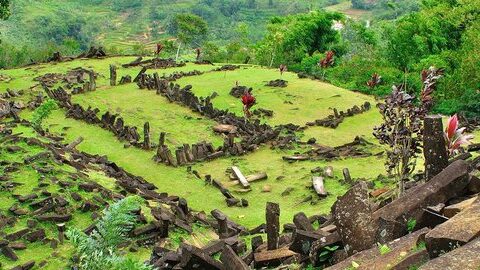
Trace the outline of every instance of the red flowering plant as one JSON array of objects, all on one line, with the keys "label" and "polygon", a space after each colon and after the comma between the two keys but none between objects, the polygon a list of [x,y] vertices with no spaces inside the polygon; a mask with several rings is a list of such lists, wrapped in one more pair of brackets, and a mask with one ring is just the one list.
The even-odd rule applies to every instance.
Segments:
[{"label": "red flowering plant", "polygon": [[475,137],[472,135],[464,134],[466,127],[459,128],[459,122],[456,114],[448,119],[446,129],[444,133],[446,142],[446,146],[449,154],[451,156],[458,154],[462,146],[463,145],[467,145],[471,143],[471,140]]},{"label": "red flowering plant", "polygon": [[371,79],[367,82],[367,86],[371,88],[374,88],[382,82],[382,78],[378,73],[374,73],[373,75],[372,73]]},{"label": "red flowering plant", "polygon": [[241,98],[241,100],[243,104],[243,110],[245,118],[249,118],[251,115],[250,109],[256,104],[256,100],[254,96],[248,91],[247,90]]},{"label": "red flowering plant", "polygon": [[159,43],[157,43],[156,46],[155,56],[156,54],[158,57],[164,48],[163,44]]},{"label": "red flowering plant", "polygon": [[319,61],[318,65],[323,68],[327,68],[333,66],[335,62],[334,55],[336,54],[332,51],[327,51],[324,59],[320,60],[320,63]]}]

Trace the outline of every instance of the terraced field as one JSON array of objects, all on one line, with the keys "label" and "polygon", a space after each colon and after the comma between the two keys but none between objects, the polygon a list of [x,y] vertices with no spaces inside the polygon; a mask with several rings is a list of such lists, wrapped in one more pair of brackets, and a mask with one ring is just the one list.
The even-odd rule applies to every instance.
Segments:
[{"label": "terraced field", "polygon": [[[262,145],[255,151],[244,156],[229,157],[193,164],[191,170],[197,170],[201,176],[209,175],[230,188],[236,197],[246,199],[250,202],[247,209],[227,206],[221,193],[214,187],[197,178],[184,167],[175,168],[155,163],[152,159],[155,152],[126,147],[110,133],[98,127],[65,117],[65,112],[60,108],[47,120],[46,125],[51,132],[64,135],[70,142],[82,135],[85,140],[78,148],[89,153],[105,155],[132,173],[139,175],[158,186],[160,190],[185,197],[194,209],[209,211],[215,208],[220,209],[237,221],[247,226],[257,226],[263,218],[263,207],[267,201],[280,201],[282,211],[281,222],[290,222],[294,213],[304,211],[308,214],[328,213],[331,203],[349,187],[340,183],[342,168],[349,168],[354,178],[373,178],[384,172],[382,157],[375,156],[355,158],[345,158],[329,161],[324,160],[287,163],[282,157],[309,150],[311,145],[294,143],[291,149],[270,149],[269,145]],[[8,83],[1,83],[0,89],[27,89],[24,99],[32,92],[42,90],[31,78],[47,73],[57,72],[62,73],[79,66],[94,70],[99,73],[96,91],[73,96],[73,101],[105,111],[109,110],[121,114],[127,124],[142,127],[145,121],[150,121],[152,141],[156,142],[160,132],[166,132],[167,144],[178,145],[206,140],[218,146],[225,139],[211,130],[215,122],[178,104],[169,102],[165,97],[156,95],[153,91],[141,90],[133,83],[112,87],[108,85],[108,71],[110,63],[118,65],[132,61],[133,57],[119,57],[102,60],[79,60],[51,65],[46,64],[2,72],[13,79]],[[215,92],[219,95],[213,99],[214,106],[241,115],[241,102],[228,93],[237,81],[242,85],[252,87],[258,103],[256,107],[275,111],[273,117],[260,119],[272,126],[291,123],[301,126],[310,121],[323,118],[332,113],[332,108],[343,110],[368,101],[374,103],[373,98],[310,79],[300,79],[293,73],[285,73],[282,78],[289,82],[287,88],[265,87],[266,81],[281,78],[278,70],[252,66],[244,66],[235,71],[212,71],[215,66],[188,64],[184,67],[159,70],[160,74],[170,74],[174,72],[198,70],[207,72],[199,76],[185,77],[176,82],[182,86],[191,84],[196,95],[205,97]],[[310,127],[296,133],[303,142],[314,137],[319,145],[336,146],[351,142],[357,136],[361,136],[372,142],[372,127],[381,119],[374,108],[364,113],[348,118],[335,129],[317,126]],[[316,199],[302,202],[307,196],[315,195],[311,187],[311,168],[333,165],[336,179],[326,180],[326,190],[331,194],[325,199]],[[264,171],[269,175],[267,180],[252,184],[252,190],[246,194],[232,184],[226,169],[233,165],[238,166],[245,175]],[[118,74],[135,76],[141,68],[119,68]],[[382,152],[380,147],[372,145],[367,148],[370,153]],[[281,196],[288,187],[294,188],[289,195]],[[25,110],[22,116],[28,119],[30,113]],[[271,192],[261,192],[267,188]]]}]

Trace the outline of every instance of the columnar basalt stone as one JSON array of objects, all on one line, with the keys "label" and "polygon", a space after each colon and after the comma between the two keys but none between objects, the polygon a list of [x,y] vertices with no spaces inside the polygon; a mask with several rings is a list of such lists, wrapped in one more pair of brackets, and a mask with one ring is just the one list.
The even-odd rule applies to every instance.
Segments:
[{"label": "columnar basalt stone", "polygon": [[145,68],[144,66],[135,78],[134,78],[133,82],[137,83],[140,79],[145,73],[147,70],[146,66]]},{"label": "columnar basalt stone", "polygon": [[348,168],[344,168],[343,171],[342,171],[345,183],[350,184],[354,183],[353,182]]},{"label": "columnar basalt stone", "polygon": [[60,244],[63,244],[65,236],[65,223],[59,223],[61,224],[57,224],[58,236],[58,240]]},{"label": "columnar basalt stone", "polygon": [[227,218],[220,210],[214,209],[216,210],[211,211],[211,215],[216,219],[218,226],[217,231],[218,229],[218,234],[220,238],[227,238],[229,235],[228,225]]},{"label": "columnar basalt stone", "polygon": [[117,67],[114,65],[110,65],[110,84],[111,86],[115,86],[116,85],[117,77]]},{"label": "columnar basalt stone", "polygon": [[226,245],[225,245],[222,251],[220,258],[221,262],[222,262],[225,269],[238,270],[246,270],[250,269],[247,265],[233,250],[230,246]]},{"label": "columnar basalt stone", "polygon": [[423,139],[425,163],[425,178],[427,181],[439,173],[449,165],[448,156],[444,134],[442,121],[442,117],[438,115],[431,115],[425,117],[424,124],[424,130]]},{"label": "columnar basalt stone", "polygon": [[384,243],[400,237],[407,233],[407,222],[412,219],[417,221],[418,226],[430,225],[431,221],[424,211],[428,206],[436,205],[447,202],[450,199],[457,197],[463,193],[469,182],[468,170],[469,172],[468,164],[462,159],[451,164],[440,173],[433,177],[430,181],[412,188],[404,195],[376,211],[370,216],[376,222],[377,230],[376,242]]},{"label": "columnar basalt stone", "polygon": [[119,84],[122,85],[127,84],[132,82],[132,79],[130,75],[125,75],[127,76],[123,76],[120,80]]},{"label": "columnar basalt stone", "polygon": [[425,241],[431,258],[435,258],[460,246],[464,245],[480,235],[480,200],[478,197],[470,206],[447,221],[437,226],[428,233],[425,238]]},{"label": "columnar basalt stone", "polygon": [[12,248],[8,245],[10,243],[6,240],[1,240],[0,243],[0,249],[3,255],[7,257],[9,259],[13,261],[17,261],[18,259],[18,257]]},{"label": "columnar basalt stone", "polygon": [[266,226],[267,240],[267,244],[268,250],[274,250],[278,248],[279,246],[279,235],[280,225],[279,221],[280,213],[280,208],[278,204],[277,203],[267,202],[266,207]]},{"label": "columnar basalt stone", "polygon": [[302,212],[298,212],[300,213],[295,214],[293,220],[294,223],[296,227],[297,228],[301,230],[308,231],[312,232],[314,229],[310,221],[307,216]]},{"label": "columnar basalt stone", "polygon": [[96,89],[95,72],[92,70],[88,72],[89,78],[89,82],[90,86],[89,87],[89,91],[95,91]]},{"label": "columnar basalt stone", "polygon": [[146,150],[150,150],[150,145],[151,147],[150,140],[150,126],[149,122],[145,122],[144,127],[144,137],[143,148]]},{"label": "columnar basalt stone", "polygon": [[480,264],[480,237],[463,246],[458,248],[441,256],[430,261],[420,267],[419,269],[424,270],[456,269],[471,270],[469,269],[476,270]]}]

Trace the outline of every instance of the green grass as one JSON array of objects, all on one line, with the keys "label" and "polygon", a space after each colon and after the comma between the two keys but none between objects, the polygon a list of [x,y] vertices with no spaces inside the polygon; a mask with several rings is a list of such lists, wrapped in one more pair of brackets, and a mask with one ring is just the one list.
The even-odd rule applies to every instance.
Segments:
[{"label": "green grass", "polygon": [[[209,211],[218,207],[233,219],[251,228],[263,222],[266,201],[280,202],[282,223],[291,222],[294,214],[302,210],[308,215],[328,213],[333,202],[349,188],[339,183],[342,168],[349,168],[353,178],[373,178],[384,172],[382,158],[374,157],[335,160],[331,162],[319,161],[288,163],[282,160],[282,156],[290,155],[297,151],[305,151],[309,148],[300,146],[288,151],[272,150],[267,146],[261,146],[257,151],[244,156],[218,159],[213,161],[195,164],[193,168],[203,176],[209,174],[229,187],[236,197],[247,199],[251,205],[247,208],[228,208],[220,191],[196,178],[184,168],[174,168],[155,163],[152,159],[154,152],[131,148],[124,148],[124,143],[117,140],[110,132],[80,121],[65,118],[63,110],[56,110],[44,124],[50,131],[64,134],[69,142],[82,135],[86,139],[78,148],[89,153],[105,155],[132,173],[143,177],[157,186],[160,191],[185,197],[193,209]],[[74,101],[86,106],[99,107],[101,111],[108,110],[119,113],[128,123],[142,128],[145,121],[150,121],[152,132],[151,139],[156,142],[161,131],[168,132],[167,138],[171,144],[191,143],[206,140],[219,144],[223,138],[211,132],[212,121],[194,113],[179,104],[169,103],[164,97],[155,95],[154,91],[141,90],[134,84],[112,87],[108,86],[109,66],[112,62],[118,66],[131,61],[134,57],[116,57],[103,60],[80,60],[52,65],[45,64],[27,69],[6,70],[5,73],[14,78],[9,84],[13,88],[20,89],[34,85],[31,77],[50,72],[64,72],[78,66],[90,67],[100,74],[97,84],[98,91],[74,96]],[[297,78],[293,73],[285,73],[282,78],[289,81],[289,86],[285,88],[265,87],[267,81],[280,78],[278,70],[244,65],[240,70],[224,72],[208,72],[203,75],[183,78],[177,82],[183,86],[189,84],[193,85],[193,91],[199,96],[208,96],[214,91],[219,94],[213,101],[216,107],[230,110],[241,116],[241,102],[228,94],[237,80],[242,84],[253,88],[259,104],[255,107],[274,110],[274,117],[262,120],[272,125],[291,123],[303,125],[307,122],[322,118],[332,113],[332,108],[343,110],[368,101],[374,103],[373,98],[317,81]],[[320,144],[335,146],[349,142],[359,135],[371,140],[372,128],[381,118],[373,107],[369,112],[348,118],[336,129],[310,127],[298,135],[305,141],[314,136]],[[232,165],[238,165],[244,173],[267,172],[269,179],[252,184],[252,190],[248,193],[237,193],[238,187],[233,187],[225,170]],[[336,173],[336,179],[326,179],[326,189],[331,194],[327,199],[318,200],[311,188],[311,168],[332,165]],[[157,71],[167,74],[180,70],[212,70],[212,66],[189,65],[183,67]],[[128,74],[135,77],[140,68],[119,68],[119,77]],[[288,187],[294,188],[290,195],[282,197],[281,193]],[[313,195],[313,202],[301,203],[304,198]],[[375,153],[380,152],[381,148],[374,146],[367,150]],[[261,191],[268,184],[272,190],[268,194]],[[29,118],[31,113],[25,112],[22,116]],[[105,181],[100,177],[97,181]]]},{"label": "green grass", "polygon": [[129,125],[133,124],[139,128],[139,132],[143,137],[143,124],[148,121],[153,135],[152,140],[157,142],[160,132],[167,132],[166,140],[168,145],[178,146],[187,143],[191,144],[206,140],[217,146],[223,143],[223,139],[219,136],[215,135],[212,128],[216,123],[211,120],[193,112],[189,109],[170,102],[163,96],[156,95],[155,91],[139,90],[137,84],[127,84],[127,85],[90,92],[84,95],[78,95],[74,96],[73,101],[81,104],[85,107],[91,106],[100,109],[102,114],[107,110],[113,113],[117,113],[124,118],[126,124]]},{"label": "green grass", "polygon": [[274,116],[266,121],[273,125],[292,123],[300,125],[304,125],[309,121],[323,118],[332,113],[331,108],[335,107],[341,110],[345,110],[355,105],[359,106],[366,101],[373,102],[373,98],[364,95],[356,94],[344,89],[318,81],[314,81],[309,79],[299,79],[296,74],[290,72],[283,74],[282,79],[289,81],[288,87],[284,88],[268,87],[264,85],[270,80],[281,79],[280,74],[276,69],[272,69],[257,67],[243,67],[240,69],[232,72],[212,73],[207,73],[201,76],[189,77],[184,77],[177,82],[182,85],[190,84],[193,85],[193,92],[200,96],[207,96],[215,92],[220,95],[213,100],[214,106],[234,112],[238,115],[242,115],[242,105],[240,100],[228,94],[237,81],[242,85],[252,87],[258,104],[254,108],[261,108],[274,110]]}]

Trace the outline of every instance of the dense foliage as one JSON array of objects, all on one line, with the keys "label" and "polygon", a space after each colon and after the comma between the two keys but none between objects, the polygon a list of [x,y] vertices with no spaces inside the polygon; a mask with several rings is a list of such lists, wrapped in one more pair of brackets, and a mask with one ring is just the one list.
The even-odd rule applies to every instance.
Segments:
[{"label": "dense foliage", "polygon": [[136,221],[136,217],[133,212],[139,209],[142,201],[140,197],[127,197],[111,205],[103,211],[103,216],[96,224],[96,228],[90,235],[86,235],[82,230],[75,228],[71,228],[67,231],[67,235],[76,249],[78,257],[78,266],[80,270],[101,270],[105,269],[122,270],[150,270],[152,267],[136,261],[121,256],[118,251],[118,246],[122,243],[128,240],[127,234],[133,229]]},{"label": "dense foliage", "polygon": [[[140,54],[152,54],[157,41],[165,46],[160,57],[173,57],[181,52],[188,52],[182,59],[195,59],[194,48],[202,47],[202,59],[219,62],[252,63],[275,67],[285,63],[292,71],[308,73],[316,78],[328,81],[338,86],[371,94],[384,96],[391,92],[390,86],[406,82],[410,87],[411,94],[418,94],[421,88],[421,82],[418,75],[422,70],[434,66],[445,69],[445,75],[439,83],[434,111],[446,114],[465,112],[470,117],[480,116],[480,47],[480,21],[479,16],[480,0],[352,0],[354,7],[372,10],[368,21],[347,19],[338,13],[321,11],[319,8],[340,2],[336,0],[309,1],[253,0],[233,1],[223,0],[156,1],[92,0],[63,3],[56,1],[42,2],[45,10],[52,9],[56,12],[33,12],[28,0],[19,0],[12,4],[12,15],[7,22],[0,25],[3,37],[0,46],[0,68],[28,63],[32,60],[43,60],[59,49],[64,54],[75,54],[94,44],[103,45],[112,53],[134,52]],[[128,50],[124,47],[110,44],[111,36],[127,33],[136,40]],[[333,52],[332,65],[321,65],[328,51]],[[101,19],[93,10],[108,10]],[[372,77],[382,78],[372,84]],[[149,45],[145,40],[156,40]],[[122,23],[115,23],[121,16]]]},{"label": "dense foliage", "polygon": [[9,7],[10,3],[10,0],[0,0],[0,19],[7,19],[10,15],[10,11]]},{"label": "dense foliage", "polygon": [[[438,101],[434,108],[436,112],[451,114],[462,111],[471,117],[480,116],[480,60],[478,56],[480,52],[478,45],[480,41],[480,19],[478,11],[480,7],[480,0],[467,1],[463,0],[425,0],[420,11],[406,15],[395,21],[382,23],[361,31],[354,31],[353,35],[348,35],[343,31],[343,42],[347,47],[347,54],[339,61],[337,66],[326,71],[325,78],[335,84],[351,89],[356,89],[363,92],[384,95],[390,92],[390,85],[407,81],[412,93],[419,93],[422,84],[418,79],[418,75],[422,70],[432,66],[445,69],[444,78],[440,80],[435,96]],[[370,88],[367,84],[374,72],[382,76],[382,83],[374,88]]]},{"label": "dense foliage", "polygon": [[286,17],[273,17],[268,27],[268,33],[260,43],[257,48],[257,60],[260,64],[272,66],[273,65],[278,66],[283,63],[289,65],[301,62],[303,58],[311,56],[316,52],[328,50],[334,45],[338,43],[339,35],[337,31],[332,28],[334,21],[342,19],[342,15],[338,13],[332,13],[317,11],[313,11],[306,14],[288,16]]}]

